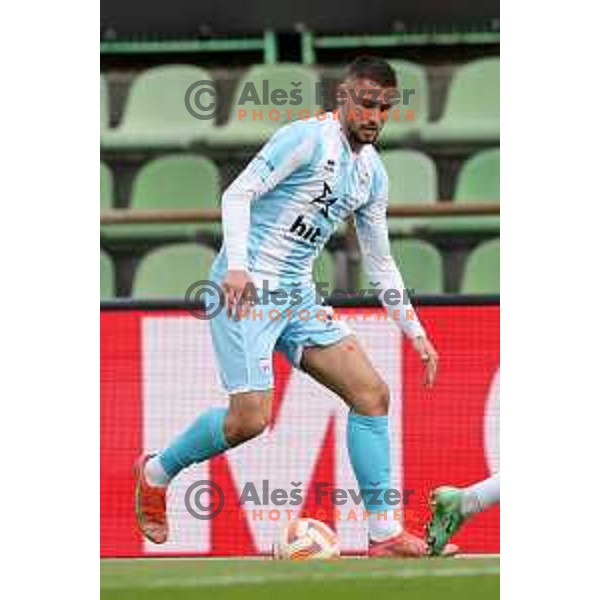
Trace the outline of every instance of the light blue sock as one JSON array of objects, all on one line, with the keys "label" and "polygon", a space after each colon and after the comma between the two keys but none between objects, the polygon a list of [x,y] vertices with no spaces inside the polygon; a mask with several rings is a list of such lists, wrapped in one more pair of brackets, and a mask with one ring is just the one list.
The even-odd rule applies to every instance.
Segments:
[{"label": "light blue sock", "polygon": [[[367,519],[367,523],[370,540],[376,542],[385,540],[399,534],[402,530],[400,522],[396,520],[394,510],[397,506],[391,505],[385,500],[385,494],[390,488],[390,455],[388,421],[387,415],[381,416],[364,416],[351,411],[348,418],[347,435],[347,444],[352,465],[360,490],[363,494],[363,503],[367,511],[371,512]],[[378,494],[372,491],[378,490]]]},{"label": "light blue sock", "polygon": [[223,408],[209,410],[201,415],[165,449],[159,455],[159,461],[164,470],[170,478],[174,477],[183,469],[195,463],[204,461],[223,452],[229,448],[224,433],[224,422],[227,410]]},{"label": "light blue sock", "polygon": [[[351,411],[348,418],[347,429],[347,442],[351,463],[360,489],[364,494],[365,508],[372,512],[382,511],[390,508],[383,500],[384,492],[390,488],[390,455],[388,421],[387,415],[381,416],[364,416]],[[377,500],[370,498],[375,495],[366,491],[367,490],[382,490]]]}]

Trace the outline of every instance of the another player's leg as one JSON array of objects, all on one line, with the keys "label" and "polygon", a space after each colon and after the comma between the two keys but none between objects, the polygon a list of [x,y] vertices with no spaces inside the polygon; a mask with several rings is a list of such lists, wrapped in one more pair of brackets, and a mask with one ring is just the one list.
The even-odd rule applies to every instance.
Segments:
[{"label": "another player's leg", "polygon": [[260,434],[266,427],[270,417],[270,392],[246,392],[231,395],[229,408],[214,408],[202,414],[166,448],[158,454],[143,456],[135,466],[136,486],[136,512],[138,525],[142,533],[156,544],[164,543],[168,537],[168,527],[166,511],[166,496],[169,483],[179,472],[193,464],[199,463],[209,459]]},{"label": "another player's leg", "polygon": [[[335,344],[325,347],[309,347],[304,350],[301,365],[304,370],[318,381],[339,395],[350,407],[347,431],[347,445],[353,469],[361,491],[372,489],[372,482],[379,482],[378,488],[384,490],[390,489],[390,457],[388,423],[389,389],[376,371],[354,336],[349,336]],[[374,556],[392,556],[415,557],[428,555],[427,545],[423,540],[403,530],[399,521],[394,519],[394,508],[379,499],[365,502],[365,507],[371,514],[367,519],[369,534],[369,555]],[[372,494],[367,493],[364,498],[371,498]],[[450,553],[455,552],[456,548],[449,548]]]},{"label": "another player's leg", "polygon": [[466,488],[459,488],[448,486],[439,487],[431,493],[431,501],[432,517],[427,526],[427,543],[432,555],[439,555],[451,537],[456,533],[467,518],[485,510],[491,506],[500,502],[500,473]]}]

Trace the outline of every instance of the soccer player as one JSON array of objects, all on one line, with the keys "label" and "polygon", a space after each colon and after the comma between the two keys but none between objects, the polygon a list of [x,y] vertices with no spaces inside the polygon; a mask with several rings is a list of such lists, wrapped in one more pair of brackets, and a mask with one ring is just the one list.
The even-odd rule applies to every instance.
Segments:
[{"label": "soccer player", "polygon": [[[229,407],[206,411],[158,455],[142,457],[137,466],[136,506],[139,528],[147,538],[158,544],[167,541],[166,490],[169,483],[182,469],[220,454],[261,434],[269,424],[273,383],[272,354],[275,348],[284,352],[293,364],[338,395],[348,406],[347,447],[360,490],[369,490],[376,481],[383,491],[390,487],[388,416],[389,390],[346,323],[317,316],[324,311],[317,299],[312,274],[313,261],[337,227],[353,214],[366,269],[373,284],[377,284],[382,299],[386,289],[404,291],[404,283],[390,253],[387,228],[388,176],[373,145],[380,134],[390,104],[388,100],[397,83],[394,71],[385,61],[364,56],[350,65],[339,92],[348,96],[337,112],[294,122],[281,127],[222,195],[223,246],[212,267],[211,280],[221,283],[228,307],[210,321],[211,333],[222,381],[229,394]],[[429,551],[424,540],[406,532],[392,515],[392,508],[377,501],[365,506],[372,514],[368,519],[370,556],[422,557]],[[434,384],[439,358],[410,304],[391,303],[387,306],[423,361],[425,386]],[[272,291],[270,303],[258,306],[263,318],[240,318],[240,301],[251,301],[245,294],[253,284],[259,293],[266,283]],[[280,296],[288,294],[293,317],[273,319],[266,316],[274,309],[284,312]]]},{"label": "soccer player", "polygon": [[483,511],[500,502],[500,473],[464,489],[448,486],[440,487],[434,490],[431,495],[432,518],[427,526],[427,542],[431,555],[439,555],[447,545],[449,538],[455,534],[466,520],[472,516]]}]

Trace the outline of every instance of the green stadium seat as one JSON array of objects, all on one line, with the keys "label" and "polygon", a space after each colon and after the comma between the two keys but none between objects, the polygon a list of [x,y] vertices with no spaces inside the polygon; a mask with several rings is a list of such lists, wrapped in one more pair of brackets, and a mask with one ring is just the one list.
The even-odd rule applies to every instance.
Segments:
[{"label": "green stadium seat", "polygon": [[[215,163],[206,158],[194,155],[169,155],[155,159],[145,164],[138,173],[134,181],[130,206],[130,210],[147,209],[215,209],[219,207],[220,191],[219,173]],[[165,223],[161,224],[110,225],[110,238],[161,239],[174,238],[191,239],[200,231],[215,234],[220,233],[220,223],[203,224],[187,223]]]},{"label": "green stadium seat", "polygon": [[[308,111],[312,117],[318,107],[316,95],[318,80],[316,73],[309,67],[297,64],[280,63],[275,65],[260,65],[251,67],[238,83],[234,93],[227,123],[211,131],[209,141],[210,145],[218,148],[254,146],[264,143],[276,130],[288,121],[286,110],[292,110],[292,120],[296,119],[300,110]],[[275,89],[284,89],[289,94],[295,89],[299,89],[302,100],[300,105],[292,105],[289,101],[279,105],[270,102],[260,106],[251,101],[238,105],[239,99],[246,96],[242,94],[247,85],[253,84],[262,103],[263,85],[268,80],[269,95]],[[278,110],[281,117],[279,121],[268,118],[270,110]],[[262,120],[252,120],[253,110],[262,112]],[[247,117],[239,119],[238,112],[241,108],[247,111]],[[302,83],[299,87],[293,88],[291,83]]]},{"label": "green stadium seat", "polygon": [[112,172],[106,163],[100,162],[100,202],[101,210],[110,209],[114,207],[114,184]]},{"label": "green stadium seat", "polygon": [[[398,89],[403,91],[403,100],[392,108],[387,122],[384,127],[381,137],[381,142],[384,146],[403,141],[408,137],[415,137],[420,129],[427,123],[429,114],[429,89],[426,70],[423,66],[407,61],[389,61],[396,72],[398,84]],[[413,121],[406,120],[406,110],[412,110]],[[394,119],[393,110],[400,110],[400,120]],[[404,94],[404,90],[415,90],[414,94]],[[403,104],[406,98],[408,104]]]},{"label": "green stadium seat", "polygon": [[[389,206],[408,204],[423,204],[427,205],[435,203],[438,197],[438,184],[436,167],[432,159],[428,156],[420,152],[412,150],[392,150],[382,152],[380,156],[386,169],[389,180]],[[426,218],[398,218],[390,217],[388,220],[390,231],[407,233],[411,233],[416,229],[426,227],[431,220]]]},{"label": "green stadium seat", "polygon": [[[188,112],[185,102],[186,92],[196,81],[212,81],[210,74],[202,68],[189,65],[168,65],[149,69],[138,76],[134,81],[129,92],[123,117],[119,126],[101,135],[101,145],[103,149],[114,150],[185,148],[196,142],[204,141],[208,132],[214,128],[214,119],[198,119]],[[210,100],[203,97],[201,103],[208,104]]]},{"label": "green stadium seat", "polygon": [[[443,292],[443,265],[442,258],[436,247],[429,243],[418,239],[391,240],[391,253],[402,275],[405,284],[408,289],[412,289],[418,294],[438,294]],[[362,271],[360,283],[361,287],[367,289],[371,286],[366,272]]]},{"label": "green stadium seat", "polygon": [[422,141],[436,143],[489,142],[498,142],[500,135],[500,62],[498,58],[486,58],[471,62],[459,68],[452,79],[443,115],[440,120],[423,128],[421,135]]},{"label": "green stadium seat", "polygon": [[[500,149],[491,149],[477,153],[466,161],[459,174],[453,201],[458,204],[488,202],[497,204],[500,200]],[[458,217],[440,217],[432,220],[431,230],[459,233],[481,232],[486,233],[499,233],[500,221],[498,216],[462,216]]]},{"label": "green stadium seat", "polygon": [[184,299],[186,291],[195,282],[207,279],[216,253],[210,248],[191,243],[164,246],[150,252],[141,261],[134,276],[132,291],[132,296],[136,298],[161,298]]},{"label": "green stadium seat", "polygon": [[465,267],[461,288],[461,292],[467,294],[500,294],[500,239],[495,239],[482,244],[472,251],[467,260]]},{"label": "green stadium seat", "polygon": [[455,194],[456,201],[470,202],[487,201],[494,202],[498,202],[500,197],[500,149],[490,149],[478,153],[471,157],[464,165],[460,173]]},{"label": "green stadium seat", "polygon": [[101,299],[107,299],[114,298],[115,294],[115,271],[113,262],[109,255],[102,251],[100,253],[100,283]]},{"label": "green stadium seat", "polygon": [[100,77],[100,130],[102,132],[109,128],[110,124],[110,114],[109,91],[108,83],[106,77],[101,74]]}]

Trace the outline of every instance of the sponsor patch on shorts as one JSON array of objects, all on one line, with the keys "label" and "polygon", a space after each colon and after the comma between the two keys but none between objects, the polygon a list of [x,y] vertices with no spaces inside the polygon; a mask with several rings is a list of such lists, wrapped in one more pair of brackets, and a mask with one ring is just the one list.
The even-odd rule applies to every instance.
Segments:
[{"label": "sponsor patch on shorts", "polygon": [[259,360],[259,364],[261,371],[265,374],[269,374],[271,371],[271,359],[269,358],[262,358]]}]

